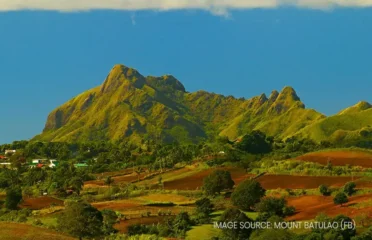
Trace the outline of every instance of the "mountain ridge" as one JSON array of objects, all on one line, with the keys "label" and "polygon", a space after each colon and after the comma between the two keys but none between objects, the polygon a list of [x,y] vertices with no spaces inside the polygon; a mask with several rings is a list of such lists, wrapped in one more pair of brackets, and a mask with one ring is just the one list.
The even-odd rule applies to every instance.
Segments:
[{"label": "mountain ridge", "polygon": [[[323,122],[330,118],[312,109],[307,109],[294,89],[286,85],[281,91],[273,90],[268,98],[264,93],[249,99],[226,96],[201,90],[194,92],[187,92],[185,86],[172,75],[154,76],[144,76],[137,70],[118,63],[111,70],[101,85],[80,94],[53,110],[48,116],[43,132],[33,139],[44,141],[81,141],[104,140],[126,140],[136,143],[156,139],[167,142],[195,142],[219,135],[234,139],[252,130],[260,130],[269,135],[279,137],[284,139],[291,136],[308,137],[316,141],[324,140],[328,137],[315,137],[308,131],[320,131]],[[340,112],[335,118],[366,111],[371,108],[370,103],[363,103]],[[359,128],[365,128],[364,124],[360,124]]]}]

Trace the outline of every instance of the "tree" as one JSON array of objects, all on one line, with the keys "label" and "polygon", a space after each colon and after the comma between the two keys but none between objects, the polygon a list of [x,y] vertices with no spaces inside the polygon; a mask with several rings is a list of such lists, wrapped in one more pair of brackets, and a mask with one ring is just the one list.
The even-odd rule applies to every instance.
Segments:
[{"label": "tree", "polygon": [[210,215],[213,211],[213,205],[210,200],[209,198],[204,198],[200,199],[195,202],[196,206],[196,209],[197,219],[199,223],[206,223],[210,219]]},{"label": "tree", "polygon": [[263,213],[267,213],[267,216],[271,216],[276,215],[282,217],[293,214],[295,210],[294,209],[293,207],[288,207],[287,204],[286,200],[283,198],[268,197],[263,199],[258,203],[256,204],[255,209],[260,212]]},{"label": "tree", "polygon": [[173,231],[175,232],[176,236],[185,236],[187,231],[189,230],[192,224],[192,221],[191,221],[188,213],[186,212],[180,212],[175,218],[172,225],[173,225]]},{"label": "tree", "polygon": [[104,234],[107,235],[112,234],[110,233],[115,233],[118,231],[113,227],[116,223],[118,219],[118,218],[117,214],[112,210],[111,210],[106,209],[101,212],[103,217],[103,229],[102,229]]},{"label": "tree", "polygon": [[334,202],[334,204],[339,205],[341,205],[342,207],[343,204],[348,202],[348,199],[345,193],[341,192],[339,193],[335,196],[333,200]]},{"label": "tree", "polygon": [[330,195],[330,191],[329,188],[325,185],[323,184],[319,186],[319,192],[324,196],[328,196]]},{"label": "tree", "polygon": [[343,190],[344,190],[344,194],[345,193],[349,196],[350,196],[354,193],[355,193],[356,184],[353,182],[349,182],[345,184]]},{"label": "tree", "polygon": [[109,176],[105,179],[104,183],[109,186],[111,186],[114,182],[114,178],[113,180],[111,176]]},{"label": "tree", "polygon": [[16,153],[12,154],[9,158],[11,165],[11,167],[19,170],[22,166],[22,165],[26,163],[26,158],[23,152],[24,151],[17,151]]},{"label": "tree", "polygon": [[[352,239],[350,238],[356,235],[356,229],[354,223],[354,221],[350,218],[344,215],[338,215],[332,219],[332,222],[336,223],[336,222],[338,223],[338,227],[335,229],[331,229],[336,232],[343,237],[341,238],[343,239]],[[351,227],[345,227],[346,225]]]},{"label": "tree", "polygon": [[247,179],[238,185],[235,190],[232,194],[231,199],[233,204],[243,210],[250,210],[255,204],[259,202],[262,197],[265,196],[265,188],[264,190],[258,181]]},{"label": "tree", "polygon": [[223,214],[221,215],[219,221],[216,223],[222,225],[225,223],[237,222],[238,223],[238,227],[234,228],[223,227],[222,229],[222,233],[225,239],[233,240],[248,239],[249,239],[250,236],[252,232],[252,228],[246,227],[248,228],[242,227],[241,228],[240,224],[247,224],[250,222],[254,222],[253,220],[248,217],[242,212],[238,209],[232,208],[225,210]]},{"label": "tree", "polygon": [[74,177],[69,181],[69,185],[72,189],[72,190],[76,191],[76,192],[79,196],[81,189],[82,189],[84,185],[84,181],[79,177]]},{"label": "tree", "polygon": [[136,167],[134,170],[134,171],[137,175],[137,181],[138,183],[140,179],[140,175],[142,171],[142,167]]},{"label": "tree", "polygon": [[6,192],[5,207],[8,209],[14,210],[17,209],[18,204],[21,202],[22,198],[22,191],[20,187],[16,186],[8,188]]},{"label": "tree", "polygon": [[269,153],[272,149],[271,141],[270,143],[271,138],[267,138],[265,134],[263,132],[255,130],[248,134],[243,137],[240,143],[238,143],[237,148],[241,150],[249,153],[256,154],[262,154]]},{"label": "tree", "polygon": [[66,201],[65,204],[65,209],[58,217],[57,221],[58,227],[61,231],[69,234],[80,239],[84,237],[90,238],[99,236],[102,234],[103,224],[103,217],[100,211],[95,208],[89,204],[79,201]]},{"label": "tree", "polygon": [[235,183],[234,182],[231,177],[231,176],[230,172],[223,170],[216,170],[213,172],[205,178],[204,177],[203,188],[207,194],[212,196],[216,194],[216,193],[219,194],[224,190],[232,189]]},{"label": "tree", "polygon": [[369,228],[369,229],[358,236],[355,236],[350,239],[352,240],[372,240],[372,227]]}]

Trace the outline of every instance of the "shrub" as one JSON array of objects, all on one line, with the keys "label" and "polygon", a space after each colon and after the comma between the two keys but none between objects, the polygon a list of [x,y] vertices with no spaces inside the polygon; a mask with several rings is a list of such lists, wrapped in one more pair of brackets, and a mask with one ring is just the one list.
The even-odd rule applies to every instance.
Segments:
[{"label": "shrub", "polygon": [[353,182],[349,182],[345,184],[343,190],[344,190],[344,194],[345,193],[349,196],[350,196],[354,193],[355,193],[356,184]]},{"label": "shrub", "polygon": [[328,187],[327,186],[322,184],[322,185],[319,186],[319,192],[324,196],[328,196],[330,195],[330,191]]},{"label": "shrub", "polygon": [[343,204],[348,202],[348,199],[345,193],[341,192],[339,193],[335,196],[333,200],[334,202],[334,204],[339,205],[341,205],[342,207]]},{"label": "shrub", "polygon": [[248,179],[239,184],[233,193],[231,197],[232,203],[236,206],[244,210],[250,210],[255,204],[259,202],[261,198],[265,195],[265,188],[264,190],[258,181]]},{"label": "shrub", "polygon": [[5,207],[8,209],[15,210],[22,199],[22,192],[20,187],[15,186],[7,189],[6,194]]},{"label": "shrub", "polygon": [[205,178],[204,177],[203,188],[207,194],[207,195],[211,195],[220,194],[221,191],[229,189],[232,189],[234,185],[234,181],[232,180],[230,172],[223,170],[215,170],[215,171]]}]

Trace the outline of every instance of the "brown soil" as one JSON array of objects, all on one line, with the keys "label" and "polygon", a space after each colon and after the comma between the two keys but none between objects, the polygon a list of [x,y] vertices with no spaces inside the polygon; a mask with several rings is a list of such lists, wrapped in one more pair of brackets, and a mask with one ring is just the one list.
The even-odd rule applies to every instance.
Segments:
[{"label": "brown soil", "polygon": [[[284,189],[288,188],[295,189],[305,189],[318,188],[320,184],[325,184],[329,186],[340,187],[344,185],[347,182],[351,181],[353,179],[350,177],[342,177],[320,176],[321,177],[313,176],[303,176],[281,175],[264,175],[257,179],[262,185],[266,189],[275,189],[280,188]],[[203,179],[211,173],[215,169],[209,169],[197,173],[193,175],[167,182],[164,182],[165,189],[191,190],[200,189],[203,184]],[[244,170],[236,168],[230,168],[229,170],[236,185],[246,179],[248,179],[253,175],[246,174]],[[358,187],[369,187],[372,183],[364,182],[360,182],[356,181]],[[358,179],[354,176],[354,180]]]},{"label": "brown soil", "polygon": [[23,208],[28,208],[33,210],[37,210],[45,208],[48,208],[53,204],[57,206],[63,206],[64,204],[64,202],[63,201],[52,197],[46,196],[41,196],[43,197],[33,198],[27,198],[21,203],[20,207]]},{"label": "brown soil", "polygon": [[[265,189],[275,189],[279,188],[284,189],[309,189],[318,188],[322,184],[335,187],[340,187],[353,179],[350,177],[342,177],[320,176],[304,176],[282,175],[265,175],[257,179]],[[356,179],[354,176],[354,180]]]},{"label": "brown soil", "polygon": [[[200,189],[200,188],[203,184],[203,179],[216,169],[207,169],[209,170],[204,170],[191,175],[184,178],[178,179],[172,181],[164,182],[164,188],[166,189],[189,190],[193,190]],[[236,168],[217,168],[227,170],[231,173],[232,177],[235,182],[235,184],[239,184],[242,181],[248,178],[253,175],[251,175],[247,174],[244,169]]]},{"label": "brown soil", "polygon": [[15,240],[22,239],[42,240],[46,239],[51,240],[73,240],[74,238],[67,236],[62,234],[45,228],[37,227],[31,225],[16,223],[4,222],[0,222],[0,239],[5,240]]},{"label": "brown soil", "polygon": [[372,198],[372,194],[353,196],[349,198],[349,202],[341,206],[333,204],[333,196],[312,196],[290,197],[287,199],[288,205],[295,206],[297,213],[292,216],[287,218],[287,220],[308,220],[313,219],[320,213],[324,213],[330,216],[335,216],[341,214],[346,215],[350,217],[354,217],[361,214],[367,214],[372,219],[372,207],[368,207],[359,209],[351,207],[356,204],[363,201],[369,200]]},{"label": "brown soil", "polygon": [[348,164],[351,166],[359,166],[367,168],[372,168],[372,153],[365,152],[359,151],[330,151],[328,152],[319,152],[309,153],[304,155],[297,158],[297,160],[301,160],[305,161],[314,162],[321,164],[326,165],[329,160],[334,166],[344,166]]},{"label": "brown soil", "polygon": [[119,200],[121,201],[111,201],[95,203],[92,203],[93,206],[100,210],[106,209],[110,209],[116,211],[122,211],[134,208],[140,207],[142,205],[138,203],[134,203],[133,201],[123,200]]}]

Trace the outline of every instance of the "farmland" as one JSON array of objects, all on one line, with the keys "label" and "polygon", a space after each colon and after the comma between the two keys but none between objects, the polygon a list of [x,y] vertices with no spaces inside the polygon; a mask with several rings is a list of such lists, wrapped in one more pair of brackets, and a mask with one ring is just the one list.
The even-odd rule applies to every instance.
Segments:
[{"label": "farmland", "polygon": [[287,199],[289,204],[295,206],[298,212],[286,220],[307,220],[315,218],[319,213],[324,213],[330,216],[335,216],[340,214],[344,214],[351,217],[355,217],[362,214],[367,214],[368,218],[372,219],[372,206],[364,208],[359,209],[354,207],[356,204],[366,202],[372,198],[372,194],[367,194],[363,195],[359,195],[350,197],[349,202],[343,206],[335,206],[333,202],[332,197],[320,196],[312,196],[290,197]]},{"label": "farmland", "polygon": [[335,166],[343,166],[347,165],[354,166],[360,166],[366,168],[372,168],[372,152],[358,150],[354,151],[348,150],[336,150],[332,151],[324,151],[309,153],[296,158],[299,160],[312,162],[319,163],[325,166],[329,162]]},{"label": "farmland", "polygon": [[63,201],[52,197],[44,196],[43,197],[33,198],[25,198],[21,205],[19,206],[22,208],[26,208],[34,210],[38,210],[52,206],[63,206]]},{"label": "farmland", "polygon": [[[263,175],[257,179],[262,185],[266,189],[275,189],[280,188],[284,189],[288,188],[293,189],[308,189],[317,188],[321,184],[325,184],[331,186],[339,187],[352,180],[352,177],[345,177],[317,176],[303,176],[281,175]],[[165,188],[165,189],[174,190],[174,189],[185,190],[196,190],[201,188],[203,184],[203,179],[209,174],[213,171],[211,170],[206,170],[187,177],[163,183]],[[253,174],[247,174],[241,169],[229,169],[233,171],[231,171],[232,177],[236,184],[238,184],[244,180],[254,176]],[[361,186],[372,186],[365,182],[360,182]],[[355,176],[353,179],[358,180]]]},{"label": "farmland", "polygon": [[1,239],[8,240],[28,239],[37,240],[42,240],[46,239],[51,240],[73,240],[74,238],[64,235],[60,233],[43,228],[33,226],[26,224],[14,223],[4,222],[0,222],[0,233]]},{"label": "farmland", "polygon": [[[8,182],[19,181],[23,184],[20,192],[22,197],[17,206],[9,205],[8,195],[18,199],[17,188],[10,192],[9,187],[0,193],[1,202],[3,209],[0,213],[0,220],[13,222],[13,227],[0,233],[7,237],[14,228],[20,228],[19,234],[25,234],[24,239],[33,239],[33,234],[21,230],[29,227],[33,231],[39,229],[49,235],[48,239],[57,239],[65,237],[65,222],[70,230],[68,235],[75,236],[75,227],[81,227],[79,231],[87,237],[90,233],[84,231],[87,218],[96,215],[91,221],[102,219],[102,225],[96,233],[101,236],[111,234],[121,237],[153,234],[159,237],[202,239],[227,233],[212,227],[212,223],[225,216],[227,211],[237,211],[250,219],[262,219],[267,213],[265,208],[271,204],[259,206],[262,202],[273,201],[273,205],[281,204],[274,217],[279,217],[286,221],[313,221],[321,212],[331,218],[343,214],[359,222],[358,232],[367,230],[372,211],[372,183],[371,170],[368,166],[369,151],[327,150],[304,154],[292,157],[282,153],[256,155],[248,154],[240,150],[234,145],[227,143],[233,154],[219,153],[208,156],[200,153],[187,161],[182,161],[190,147],[182,147],[165,145],[163,150],[174,154],[179,151],[180,156],[172,157],[163,152],[150,159],[152,153],[144,152],[137,165],[132,163],[123,165],[119,162],[113,163],[108,167],[99,161],[107,161],[107,156],[101,157],[84,168],[74,168],[67,162],[54,169],[33,168],[23,169],[17,180],[13,176],[15,170],[1,169],[0,173]],[[259,191],[257,200],[250,202],[249,198],[237,201],[237,197],[255,196],[255,194],[246,194],[241,186],[251,185],[248,191]],[[348,165],[348,162],[362,161],[364,166]],[[341,200],[334,200],[341,194]],[[187,227],[180,229],[184,223]],[[7,182],[0,182],[5,186]],[[333,160],[329,162],[330,155]],[[246,202],[251,205],[245,206]]]}]

